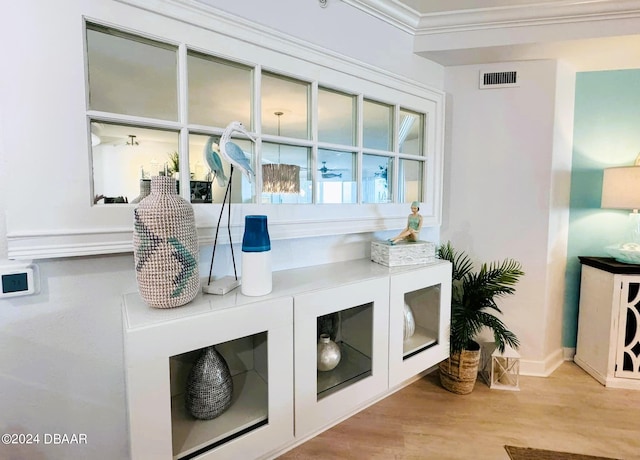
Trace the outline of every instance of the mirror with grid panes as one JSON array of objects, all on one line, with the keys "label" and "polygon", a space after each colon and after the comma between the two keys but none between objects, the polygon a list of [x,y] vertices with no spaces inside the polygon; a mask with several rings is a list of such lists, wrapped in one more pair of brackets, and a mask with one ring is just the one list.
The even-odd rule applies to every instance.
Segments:
[{"label": "mirror with grid panes", "polygon": [[[66,49],[65,62],[47,74],[47,87],[57,88],[31,116],[7,118],[7,132],[31,132],[36,125],[49,141],[46,150],[38,143],[21,142],[7,146],[23,153],[8,158],[8,188],[22,191],[27,173],[30,183],[47,184],[54,178],[62,181],[43,194],[19,193],[6,203],[8,258],[33,259],[131,252],[134,208],[149,193],[151,176],[170,175],[177,179],[177,192],[193,204],[200,245],[212,245],[231,167],[223,160],[221,169],[211,171],[204,152],[214,151],[230,121],[241,121],[255,141],[241,134],[231,136],[257,173],[251,182],[235,168],[229,195],[233,207],[222,243],[241,239],[245,214],[267,214],[272,240],[351,234],[365,235],[404,227],[411,201],[420,200],[425,229],[438,227],[441,221],[444,118],[444,93],[406,75],[407,68],[394,72],[299,41],[293,41],[257,25],[248,27],[212,8],[190,17],[178,5],[168,4],[161,15],[131,6],[126,0],[119,9],[102,9],[90,2],[80,2],[68,12],[79,17],[74,27],[55,39],[55,49]],[[28,81],[33,75],[29,67],[20,67],[10,74],[14,82]],[[41,104],[37,91],[24,98],[24,107]]]},{"label": "mirror with grid panes", "polygon": [[[404,203],[424,200],[424,178],[427,167],[425,113],[337,88],[248,65],[189,49],[181,54],[178,46],[92,23],[86,23],[89,128],[91,133],[92,198],[95,205],[136,203],[146,195],[151,176],[172,174],[178,181],[178,190],[194,203],[221,203],[231,166],[223,159],[223,172],[211,171],[205,157],[205,149],[217,146],[224,129],[230,121],[239,120],[258,138],[257,144],[241,136],[232,139],[244,152],[258,177],[253,184],[236,169],[232,180],[231,199],[232,203],[302,204]],[[294,193],[270,191],[262,179],[262,165],[295,165],[299,190]],[[186,68],[187,79],[179,78],[179,68]]]}]

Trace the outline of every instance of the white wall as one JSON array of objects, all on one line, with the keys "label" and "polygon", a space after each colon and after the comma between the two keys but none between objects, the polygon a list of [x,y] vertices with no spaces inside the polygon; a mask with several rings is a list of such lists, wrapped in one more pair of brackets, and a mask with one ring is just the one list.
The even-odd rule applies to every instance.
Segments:
[{"label": "white wall", "polygon": [[292,0],[254,1],[248,9],[246,2],[233,0],[199,0],[205,4],[210,5],[232,14],[240,16],[277,30],[285,29],[285,33],[346,56],[360,60],[395,73],[399,72],[406,76],[437,88],[442,88],[443,80],[442,66],[412,53],[414,45],[414,36],[364,13],[340,0],[328,0],[326,8],[320,8],[318,0]]},{"label": "white wall", "polygon": [[[41,274],[42,291],[36,295],[0,301],[0,432],[86,434],[88,443],[84,445],[0,446],[0,458],[58,459],[123,459],[128,457],[128,445],[120,300],[122,294],[136,290],[132,254],[37,261]],[[0,240],[0,262],[7,257],[6,208],[9,200],[21,199],[22,194],[36,194],[38,200],[46,200],[48,187],[64,186],[65,181],[88,181],[88,178],[60,177],[52,176],[49,183],[30,183],[27,171],[8,171],[6,166],[23,153],[18,149],[7,150],[7,145],[16,145],[22,142],[40,142],[42,157],[32,160],[62,162],[70,156],[70,145],[81,145],[85,140],[75,140],[64,146],[51,146],[38,136],[45,132],[47,120],[42,118],[42,107],[50,111],[51,99],[46,96],[61,89],[46,87],[46,73],[55,69],[34,65],[40,73],[25,84],[42,86],[21,89],[42,93],[37,104],[21,102],[8,94],[18,88],[0,90]],[[330,2],[329,8],[317,12],[315,2],[308,2],[315,13],[325,15],[326,24],[340,23],[343,14],[349,14],[350,33],[344,35],[332,28],[331,35],[335,49],[354,58],[367,59],[405,76],[419,79],[424,83],[439,85],[444,80],[442,67],[414,57],[407,38],[393,33],[379,34],[368,15],[347,10],[341,2]],[[6,68],[57,59],[66,50],[56,48],[57,34],[38,35],[39,24],[61,24],[81,20],[80,12],[90,4],[92,11],[110,10],[121,3],[110,0],[71,0],[63,3],[24,0],[12,3],[10,11],[0,16],[0,39],[9,46],[46,40],[49,47],[28,46],[33,52],[5,63]],[[380,234],[360,234],[273,242],[274,268],[279,269],[367,257],[371,238],[386,238],[397,232],[391,231]],[[294,8],[278,26],[298,34],[310,18]],[[33,132],[6,132],[7,119],[15,116],[26,117],[32,121]],[[229,250],[223,247],[216,255],[216,275],[231,272]],[[9,174],[23,174],[25,186],[22,190],[9,190],[4,179]],[[201,250],[201,272],[207,273],[211,247]],[[438,229],[423,230],[422,238],[438,241]],[[385,41],[384,53],[376,53],[373,45]],[[42,51],[38,56],[37,49],[55,49],[55,55]],[[357,41],[350,40],[353,30],[358,30]],[[5,82],[0,74],[0,89]],[[83,38],[78,34],[78,47]]]},{"label": "white wall", "polygon": [[[571,150],[567,139],[561,140],[555,128],[556,117],[564,121],[572,110],[571,73],[563,70],[562,97],[558,97],[558,64],[554,61],[529,61],[509,64],[449,67],[445,73],[445,90],[448,94],[447,137],[449,141],[445,153],[444,211],[441,241],[451,240],[456,248],[467,251],[478,262],[488,262],[510,257],[520,261],[526,274],[517,286],[516,294],[499,302],[504,309],[503,321],[521,340],[522,373],[543,374],[550,372],[561,357],[561,324],[562,298],[558,293],[566,250],[566,215],[568,207],[568,182]],[[489,71],[516,70],[520,78],[518,87],[478,90],[479,69]]]}]

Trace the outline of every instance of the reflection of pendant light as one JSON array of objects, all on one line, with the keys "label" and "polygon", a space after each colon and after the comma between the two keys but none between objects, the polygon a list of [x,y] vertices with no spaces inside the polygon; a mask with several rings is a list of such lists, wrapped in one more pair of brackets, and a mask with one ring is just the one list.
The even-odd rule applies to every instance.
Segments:
[{"label": "reflection of pendant light", "polygon": [[[283,193],[300,194],[300,166],[296,165],[280,164],[280,146],[278,143],[278,164],[266,164],[262,165],[263,188],[263,193]],[[280,118],[284,113],[279,111],[274,113],[278,118],[278,129],[277,133],[280,137]]]},{"label": "reflection of pendant light", "polygon": [[139,145],[139,143],[136,139],[137,136],[135,135],[128,135],[129,139],[126,143],[128,145],[132,146],[136,145],[135,146]]}]

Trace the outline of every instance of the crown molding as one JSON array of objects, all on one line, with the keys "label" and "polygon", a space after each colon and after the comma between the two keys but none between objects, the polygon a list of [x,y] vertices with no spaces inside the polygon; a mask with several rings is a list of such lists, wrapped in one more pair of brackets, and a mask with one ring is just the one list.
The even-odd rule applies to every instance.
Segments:
[{"label": "crown molding", "polygon": [[524,27],[542,25],[634,18],[640,17],[640,0],[569,0],[549,2],[533,2],[529,4],[498,7],[457,10],[425,14],[421,14],[396,0],[342,0],[345,2],[405,31],[418,35],[424,35],[510,27]]},{"label": "crown molding", "polygon": [[415,34],[418,28],[421,17],[418,12],[396,0],[342,0],[342,1],[400,29],[411,34]]},{"label": "crown molding", "polygon": [[611,20],[640,17],[640,0],[602,0],[580,1],[569,0],[561,2],[529,4],[471,10],[454,11],[443,13],[436,13],[422,16],[418,27],[415,32],[416,35],[422,35],[510,27],[525,27],[542,25]]}]

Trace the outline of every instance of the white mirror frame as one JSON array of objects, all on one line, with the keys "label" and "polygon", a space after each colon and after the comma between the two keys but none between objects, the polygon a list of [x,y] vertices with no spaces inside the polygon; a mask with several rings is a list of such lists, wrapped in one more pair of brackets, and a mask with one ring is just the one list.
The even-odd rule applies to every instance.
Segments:
[{"label": "white mirror frame", "polygon": [[[18,193],[6,201],[8,256],[13,259],[34,259],[132,252],[133,205],[94,206],[89,193],[91,189],[90,137],[87,120],[87,97],[84,76],[84,21],[88,20],[178,43],[188,42],[191,46],[231,60],[258,63],[278,73],[298,76],[325,86],[340,88],[426,114],[426,165],[423,178],[425,199],[420,211],[424,218],[423,227],[439,226],[441,221],[444,120],[444,93],[417,82],[299,41],[277,35],[273,32],[202,5],[196,7],[193,2],[149,0],[123,0],[109,4],[96,0],[87,0],[66,8],[59,21],[36,20],[41,36],[52,37],[46,43],[36,38],[25,47],[10,47],[8,59],[24,62],[23,55],[30,52],[30,64],[15,66],[8,81],[37,89],[21,93],[12,103],[33,115],[7,117],[6,128],[11,133],[30,133],[38,137],[33,143],[19,135],[5,136],[5,150],[22,153],[7,158],[9,190],[25,190],[26,181],[36,185],[36,193]],[[241,239],[245,214],[267,214],[271,239],[282,239],[391,230],[404,227],[409,210],[408,203],[389,204],[283,205],[245,204],[232,206],[231,230],[234,241]],[[220,204],[194,206],[201,245],[212,243]],[[47,85],[42,85],[42,68],[57,69],[47,73]],[[150,11],[161,13],[149,20]]]}]

